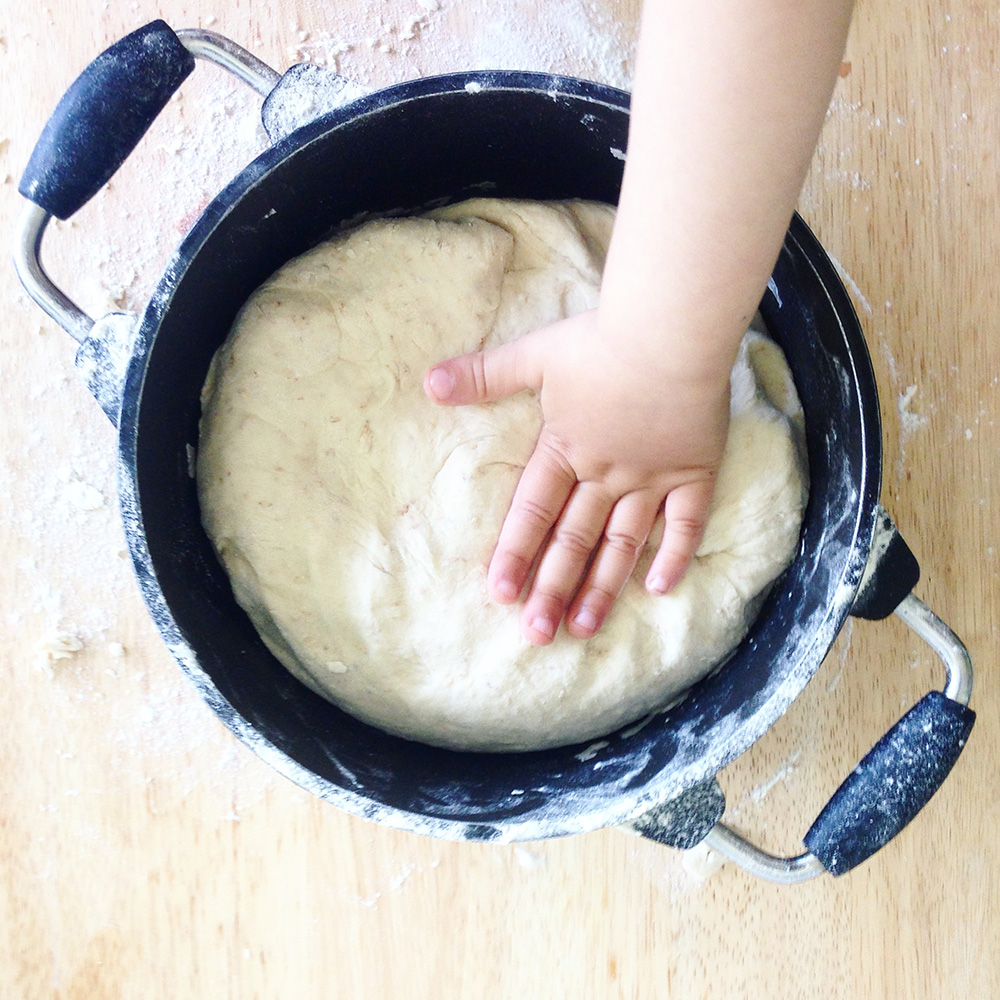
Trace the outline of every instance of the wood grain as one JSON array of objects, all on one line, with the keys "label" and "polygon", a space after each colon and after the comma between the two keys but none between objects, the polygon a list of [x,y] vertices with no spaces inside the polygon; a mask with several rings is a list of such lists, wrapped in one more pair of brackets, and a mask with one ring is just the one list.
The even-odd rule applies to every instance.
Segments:
[{"label": "wood grain", "polygon": [[[451,844],[395,832],[346,816],[281,779],[234,740],[188,687],[146,616],[130,573],[115,509],[113,430],[74,373],[70,340],[27,301],[6,258],[0,264],[5,321],[0,328],[3,419],[0,423],[0,634],[5,717],[0,732],[0,998],[433,998],[868,997],[916,1000],[996,997],[998,990],[997,699],[998,511],[993,501],[998,451],[1000,268],[997,149],[1000,145],[1000,18],[990,4],[962,0],[946,6],[863,0],[857,11],[843,71],[800,208],[837,262],[867,333],[883,398],[884,499],[922,562],[920,594],[966,639],[977,665],[977,729],[953,776],[909,830],[852,875],[785,889],[761,883],[728,866],[704,881],[691,874],[682,855],[615,831],[516,847]],[[74,75],[105,45],[157,15],[177,27],[205,25],[232,36],[279,69],[308,54],[369,85],[490,63],[574,73],[619,83],[628,79],[638,2],[570,0],[499,5],[480,0],[361,2],[131,2],[67,1],[47,8],[4,0],[0,4],[0,229],[10,234],[19,205],[15,184],[45,117]],[[253,117],[258,100],[212,68],[200,67],[106,191],[46,239],[46,261],[61,284],[93,312],[140,308],[179,237],[209,199],[263,143]],[[897,621],[849,624],[816,677],[783,719],[722,777],[731,822],[773,850],[794,853],[809,822],[860,754],[940,676],[935,660]],[[80,638],[82,650],[46,666],[36,643],[60,631]]]}]

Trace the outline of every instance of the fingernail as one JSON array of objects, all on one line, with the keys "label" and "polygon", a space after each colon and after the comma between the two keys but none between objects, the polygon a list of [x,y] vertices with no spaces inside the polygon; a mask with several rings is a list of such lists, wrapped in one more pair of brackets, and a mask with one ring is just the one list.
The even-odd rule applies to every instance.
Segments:
[{"label": "fingernail", "polygon": [[556,631],[556,625],[550,619],[543,617],[538,617],[532,620],[530,627],[536,632],[544,636],[545,638],[550,640],[554,638]]},{"label": "fingernail", "polygon": [[596,631],[599,626],[599,621],[596,615],[589,608],[583,607],[577,614],[574,619],[575,624],[585,631],[591,632]]},{"label": "fingernail", "polygon": [[505,579],[501,580],[494,584],[494,590],[495,596],[500,602],[510,603],[516,600],[519,594],[519,590],[513,582]]},{"label": "fingernail", "polygon": [[447,369],[439,367],[431,370],[428,376],[428,386],[433,396],[440,401],[445,401],[451,397],[455,387],[455,378]]},{"label": "fingernail", "polygon": [[652,592],[661,595],[665,595],[673,591],[680,581],[684,574],[686,567],[673,567],[667,574],[659,573],[647,579],[646,584],[647,589]]}]

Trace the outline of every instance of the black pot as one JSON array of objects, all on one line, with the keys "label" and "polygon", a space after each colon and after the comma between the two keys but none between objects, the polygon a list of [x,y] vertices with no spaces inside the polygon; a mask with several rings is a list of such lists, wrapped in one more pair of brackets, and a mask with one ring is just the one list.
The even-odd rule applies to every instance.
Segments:
[{"label": "black pot", "polygon": [[[159,21],[127,37],[95,60],[66,95],[44,132],[19,189],[30,200],[22,230],[19,269],[32,295],[82,341],[78,359],[108,415],[120,425],[121,510],[138,580],[155,623],[186,673],[225,724],[255,752],[306,789],[357,815],[421,833],[480,840],[542,839],[631,821],[642,833],[685,847],[710,833],[719,846],[733,839],[716,823],[724,806],[714,776],[773,725],[814,674],[849,614],[876,618],[912,604],[918,566],[880,505],[880,409],[869,354],[848,296],[819,244],[798,216],[793,220],[760,310],[768,329],[787,356],[805,410],[811,490],[797,558],[774,587],[753,628],[729,661],[673,708],[594,744],[529,753],[460,753],[406,741],[359,722],[300,685],[270,654],[239,607],[202,527],[189,456],[198,443],[199,395],[210,360],[249,294],[283,263],[362,217],[409,213],[480,194],[514,198],[617,200],[627,139],[628,94],[574,79],[509,72],[464,74],[414,81],[356,99],[297,127],[288,118],[289,96],[332,94],[341,83],[313,67],[295,67],[281,80],[242,51],[210,33],[175,33]],[[173,256],[137,326],[120,317],[107,317],[94,326],[46,280],[36,256],[48,217],[70,215],[108,179],[194,64],[188,51],[233,62],[264,92],[277,82],[263,112],[271,133],[290,132],[242,171],[206,209]],[[865,772],[845,785],[806,838],[812,853],[790,862],[764,863],[790,879],[823,870],[846,871],[891,837],[928,799],[957,757],[973,721],[967,703],[972,677],[963,666],[949,669],[949,694],[931,693],[875,749]],[[887,799],[884,777],[898,770],[905,751],[911,788]],[[120,137],[120,149],[106,150],[108,131]],[[115,346],[128,339],[124,369]],[[929,718],[934,739],[921,734]]]}]

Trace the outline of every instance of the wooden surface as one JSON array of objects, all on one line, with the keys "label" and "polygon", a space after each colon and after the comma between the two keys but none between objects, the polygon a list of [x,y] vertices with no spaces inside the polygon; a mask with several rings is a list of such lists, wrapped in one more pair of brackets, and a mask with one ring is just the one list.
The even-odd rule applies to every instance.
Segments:
[{"label": "wooden surface", "polygon": [[[279,777],[235,741],[189,688],[146,616],[131,575],[116,509],[113,430],[74,373],[71,341],[27,301],[4,254],[2,348],[0,627],[3,708],[0,748],[0,998],[25,998],[521,998],[985,998],[1000,992],[998,854],[997,534],[1000,262],[997,150],[1000,140],[1000,20],[989,3],[961,0],[946,5],[863,0],[801,210],[838,263],[869,338],[882,396],[885,446],[884,498],[923,564],[919,593],[966,639],[976,662],[978,727],[952,778],[907,831],[855,874],[784,889],[762,883],[730,866],[701,879],[683,855],[613,830],[555,842],[508,846],[450,844],[398,833],[343,815]],[[154,16],[225,32],[279,69],[310,56],[371,85],[442,71],[491,65],[565,71],[621,84],[628,81],[637,2],[547,0],[543,2],[318,0],[18,3],[0,2],[0,232],[9,233],[20,204],[15,185],[44,119],[76,72],[107,44]],[[141,308],[170,251],[209,197],[261,146],[254,95],[202,65],[110,187],[72,221],[50,230],[45,256],[60,283],[92,312]],[[934,656],[894,620],[849,624],[807,691],[762,741],[722,775],[731,822],[773,850],[790,853],[832,789],[880,733],[941,677]],[[61,635],[82,649],[50,662],[38,645]]]}]

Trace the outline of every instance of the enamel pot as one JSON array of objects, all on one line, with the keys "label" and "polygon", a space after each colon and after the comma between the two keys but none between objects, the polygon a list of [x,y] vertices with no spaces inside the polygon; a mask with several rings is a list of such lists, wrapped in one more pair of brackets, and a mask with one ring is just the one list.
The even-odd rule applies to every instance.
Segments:
[{"label": "enamel pot", "polygon": [[[690,847],[703,840],[765,877],[785,882],[847,871],[893,837],[931,796],[955,762],[971,728],[971,664],[960,641],[912,593],[918,566],[880,503],[880,410],[869,355],[851,303],[824,251],[799,217],[793,219],[760,312],[788,359],[805,411],[811,491],[796,559],[774,586],[753,627],[732,657],[676,706],[595,743],[530,753],[459,753],[406,741],[357,721],[300,685],[271,655],[234,599],[200,522],[191,458],[198,444],[199,394],[210,361],[245,299],[279,266],[349,224],[367,217],[404,214],[473,196],[617,201],[627,140],[628,94],[593,82],[516,72],[470,73],[418,80],[365,95],[328,70],[300,64],[281,76],[226,39],[204,31],[174,31],[156,21],[121,40],[97,58],[68,90],[42,133],[19,188],[27,200],[14,249],[20,277],[36,301],[80,342],[76,362],[119,434],[121,511],[138,582],[155,623],[180,666],[227,727],[279,772],[348,812],[406,830],[456,839],[503,841],[547,838],[621,824],[674,847]],[[48,219],[69,217],[111,177],[194,65],[194,55],[221,63],[264,95],[263,121],[274,144],[250,164],[210,203],[171,258],[142,316],[109,315],[94,323],[49,281],[39,259]],[[805,853],[778,859],[755,849],[721,822],[725,803],[715,775],[774,724],[813,676],[849,615],[879,618],[896,611],[940,653],[948,674],[943,691],[931,691],[885,735],[835,794],[805,837]]]}]

